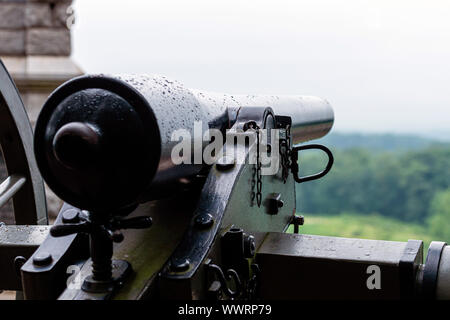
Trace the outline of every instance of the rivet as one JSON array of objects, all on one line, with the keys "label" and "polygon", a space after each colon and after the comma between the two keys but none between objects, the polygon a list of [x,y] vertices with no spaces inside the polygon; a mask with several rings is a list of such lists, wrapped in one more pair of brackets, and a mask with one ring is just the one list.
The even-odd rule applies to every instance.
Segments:
[{"label": "rivet", "polygon": [[176,259],[171,262],[171,270],[175,272],[181,272],[185,271],[189,269],[190,263],[188,259]]},{"label": "rivet", "polygon": [[198,227],[203,228],[207,228],[211,226],[214,222],[214,220],[211,214],[200,214],[195,217],[195,225]]},{"label": "rivet", "polygon": [[229,156],[224,156],[218,160],[216,164],[216,168],[221,171],[224,171],[230,169],[234,167],[236,162],[234,158]]},{"label": "rivet", "polygon": [[79,222],[79,211],[74,209],[70,209],[63,212],[62,219],[64,223],[75,223]]},{"label": "rivet", "polygon": [[50,253],[46,252],[41,252],[34,255],[33,260],[33,264],[37,266],[45,266],[49,265],[52,261],[52,257]]}]

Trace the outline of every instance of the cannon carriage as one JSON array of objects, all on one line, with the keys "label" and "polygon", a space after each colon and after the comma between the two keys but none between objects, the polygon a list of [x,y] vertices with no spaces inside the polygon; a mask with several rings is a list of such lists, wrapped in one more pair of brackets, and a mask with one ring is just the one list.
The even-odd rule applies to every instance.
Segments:
[{"label": "cannon carriage", "polygon": [[[245,300],[272,299],[375,299],[450,298],[450,248],[443,242],[432,242],[424,262],[422,241],[399,242],[340,238],[300,234],[303,217],[298,216],[295,200],[296,184],[324,177],[332,169],[333,155],[325,146],[303,143],[326,135],[332,129],[334,114],[329,102],[318,98],[299,96],[235,96],[188,89],[175,81],[160,76],[98,75],[78,77],[62,85],[49,97],[40,114],[33,137],[20,97],[5,68],[0,64],[1,142],[9,177],[0,187],[0,205],[13,198],[16,226],[0,226],[3,271],[0,275],[0,289],[21,291],[25,299],[99,300],[118,299]],[[301,151],[318,148],[328,156],[328,164],[321,173],[302,177]],[[48,226],[43,181],[65,202],[52,227]],[[294,225],[295,234],[284,233],[290,225]]]}]

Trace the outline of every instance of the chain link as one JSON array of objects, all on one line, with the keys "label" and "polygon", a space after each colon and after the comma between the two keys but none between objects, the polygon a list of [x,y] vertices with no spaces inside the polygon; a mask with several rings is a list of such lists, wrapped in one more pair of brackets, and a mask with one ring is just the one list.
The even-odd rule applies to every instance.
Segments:
[{"label": "chain link", "polygon": [[261,205],[262,199],[262,177],[261,170],[260,151],[260,132],[259,127],[256,128],[257,140],[257,161],[256,165],[257,177],[257,191],[256,196],[258,207],[262,206]]},{"label": "chain link", "polygon": [[[252,170],[251,193],[252,206],[256,197],[258,207],[260,207],[262,202],[262,166],[260,156],[260,128],[253,121],[248,124],[248,129],[254,129],[256,134],[257,140],[257,154],[256,165]],[[289,176],[292,163],[291,162],[291,152],[290,127],[288,124],[283,132],[284,136],[280,138],[279,149],[281,159],[282,173],[282,177],[285,184]],[[255,193],[255,191],[255,184],[257,189]]]},{"label": "chain link", "polygon": [[[262,202],[262,180],[260,154],[260,128],[256,124],[256,123],[252,121],[247,124],[247,129],[251,129],[255,130],[256,135],[257,139],[256,143],[257,145],[257,160],[255,165],[252,170],[251,191],[251,200],[253,206],[256,197],[257,206],[260,207]],[[255,185],[257,190],[255,193]]]},{"label": "chain link", "polygon": [[290,134],[290,126],[288,125],[285,130],[284,135],[280,141],[279,149],[280,151],[281,161],[282,171],[282,175],[284,183],[286,183],[288,177],[290,172],[291,164],[291,155]]},{"label": "chain link", "polygon": [[251,200],[252,206],[253,206],[255,199],[256,195],[255,191],[256,183],[255,177],[256,179],[256,167],[253,167],[252,170],[251,190]]}]

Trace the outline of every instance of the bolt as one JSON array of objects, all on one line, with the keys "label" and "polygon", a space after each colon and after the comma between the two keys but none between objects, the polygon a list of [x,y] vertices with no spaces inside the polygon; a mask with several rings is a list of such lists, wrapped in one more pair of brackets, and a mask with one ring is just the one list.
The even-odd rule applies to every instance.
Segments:
[{"label": "bolt", "polygon": [[170,267],[172,271],[177,272],[183,272],[189,269],[190,263],[191,262],[187,259],[174,259],[173,261],[172,259],[171,265]]},{"label": "bolt", "polygon": [[305,220],[304,216],[297,216],[295,215],[292,220],[292,224],[294,225],[294,233],[298,234],[299,232],[299,226],[304,225]]},{"label": "bolt", "polygon": [[230,169],[234,167],[236,162],[234,158],[229,156],[224,156],[218,160],[216,164],[216,168],[221,171],[229,170]]},{"label": "bolt", "polygon": [[36,254],[35,254],[33,258],[33,264],[37,266],[45,266],[49,265],[52,261],[52,257],[50,253],[46,252],[40,252]]},{"label": "bolt", "polygon": [[304,216],[294,216],[294,221],[293,223],[298,225],[301,226],[299,225],[304,225],[305,220]]},{"label": "bolt", "polygon": [[70,209],[63,212],[62,219],[64,223],[75,223],[79,222],[79,211],[74,209]]},{"label": "bolt", "polygon": [[265,203],[265,204],[267,207],[267,213],[271,215],[275,215],[278,214],[280,207],[281,209],[284,205],[284,203],[281,199],[281,194],[275,193],[273,193],[269,195],[268,196]]},{"label": "bolt", "polygon": [[211,214],[200,214],[195,217],[195,225],[200,228],[207,228],[211,226],[214,222],[214,220]]},{"label": "bolt", "polygon": [[114,231],[111,236],[112,241],[116,243],[120,243],[124,240],[124,236],[121,232],[117,231]]}]

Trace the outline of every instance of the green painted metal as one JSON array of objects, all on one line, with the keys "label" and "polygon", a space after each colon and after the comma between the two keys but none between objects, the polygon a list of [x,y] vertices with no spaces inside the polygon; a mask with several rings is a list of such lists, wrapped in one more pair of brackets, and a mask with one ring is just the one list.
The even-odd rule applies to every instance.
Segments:
[{"label": "green painted metal", "polygon": [[193,202],[191,198],[196,196],[190,193],[185,195],[180,194],[170,198],[144,204],[139,207],[131,216],[148,215],[152,217],[153,221],[153,226],[147,230],[124,230],[125,239],[122,243],[115,245],[114,252],[114,259],[121,259],[129,261],[131,263],[133,270],[131,277],[127,279],[124,287],[113,298],[121,300],[138,299],[145,288],[152,282],[153,278],[159,271],[178,245],[185,231],[194,210],[193,206],[188,204]]}]

